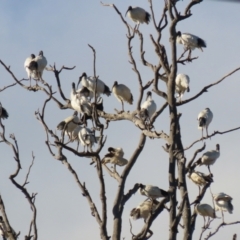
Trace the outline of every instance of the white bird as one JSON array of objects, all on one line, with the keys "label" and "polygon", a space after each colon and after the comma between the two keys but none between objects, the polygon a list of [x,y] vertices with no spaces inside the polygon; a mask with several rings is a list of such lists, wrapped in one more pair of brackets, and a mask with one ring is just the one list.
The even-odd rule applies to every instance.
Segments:
[{"label": "white bird", "polygon": [[36,78],[36,77],[33,71],[29,69],[29,64],[35,59],[35,55],[33,54],[31,54],[30,57],[27,58],[24,63],[24,67],[27,73],[28,77],[28,78],[30,81],[30,87],[31,85],[31,78]]},{"label": "white bird", "polygon": [[215,210],[208,204],[197,204],[195,207],[195,209],[196,213],[202,216],[203,216],[204,220],[204,228],[205,226],[205,217],[217,218],[216,217]]},{"label": "white bird", "polygon": [[203,137],[203,130],[205,127],[207,135],[208,138],[208,127],[211,122],[213,118],[213,114],[209,108],[207,108],[203,110],[198,114],[198,119],[197,117],[198,123],[198,129],[201,129],[202,131],[202,139]]},{"label": "white bird", "polygon": [[196,161],[196,165],[202,166],[200,165],[206,165],[208,168],[211,175],[210,166],[211,165],[213,165],[219,157],[220,155],[220,145],[218,144],[216,144],[216,150],[211,150],[204,153],[200,159]]},{"label": "white bird", "polygon": [[200,195],[201,186],[203,186],[210,182],[214,182],[213,181],[211,174],[207,175],[201,172],[197,171],[191,171],[193,172],[189,173],[188,177],[197,185],[198,185],[199,189],[199,193]]},{"label": "white bird", "polygon": [[156,104],[154,100],[152,98],[152,92],[148,91],[147,93],[147,97],[145,102],[143,104],[142,102],[140,113],[140,117],[144,120],[142,121],[146,121],[148,118],[149,122],[152,116],[156,111]]},{"label": "white bird", "polygon": [[133,97],[131,92],[129,88],[126,85],[122,84],[118,84],[117,80],[116,82],[115,80],[113,87],[112,86],[112,91],[117,99],[122,103],[122,113],[124,110],[124,105],[123,103],[124,101],[129,103],[131,106],[133,102]]},{"label": "white bird", "polygon": [[130,215],[134,221],[135,220],[142,218],[144,219],[144,221],[145,223],[147,219],[151,213],[152,211],[153,213],[157,206],[157,205],[159,202],[155,200],[153,201],[145,201],[136,207],[131,210]]},{"label": "white bird", "polygon": [[222,192],[221,193],[215,194],[213,196],[215,204],[215,209],[216,211],[220,210],[222,213],[223,223],[224,221],[223,211],[226,211],[230,213],[231,214],[232,214],[233,208],[233,206],[231,202],[232,201],[232,197]]},{"label": "white bird", "polygon": [[189,85],[190,79],[188,75],[184,74],[180,74],[182,73],[178,74],[175,80],[175,90],[178,95],[180,103],[182,100],[182,98],[186,90],[188,93],[190,90]]},{"label": "white bird", "polygon": [[116,165],[121,166],[123,166],[127,164],[128,162],[129,161],[124,158],[123,159],[124,153],[122,148],[117,148],[109,147],[108,150],[109,153],[106,154],[102,160],[102,164],[106,164],[109,163],[114,164],[114,170],[116,166]]},{"label": "white bird", "polygon": [[111,92],[109,88],[102,80],[98,79],[97,80],[97,81],[91,77],[87,77],[86,73],[85,72],[79,77],[79,81],[77,87],[80,83],[81,82],[83,84],[81,85],[85,87],[94,94],[96,88],[96,94],[97,98],[100,94],[107,94],[105,95],[110,96],[111,94]]},{"label": "white bird", "polygon": [[162,197],[166,197],[168,196],[168,192],[166,192],[166,191],[159,188],[160,187],[150,185],[146,185],[140,184],[139,187],[139,193],[142,195],[144,195],[148,197],[149,198],[154,199]]},{"label": "white bird", "polygon": [[32,75],[34,75],[34,79],[35,78],[39,80],[43,80],[42,79],[43,72],[45,68],[47,65],[47,60],[45,56],[43,55],[43,51],[40,51],[38,56],[35,57],[29,64],[28,68],[31,72],[32,70]]},{"label": "white bird", "polygon": [[6,109],[2,107],[2,105],[0,102],[0,118],[5,119],[6,119],[10,116],[9,115]]},{"label": "white bird", "polygon": [[129,6],[125,15],[125,16],[128,15],[128,16],[131,20],[135,22],[139,25],[140,23],[144,23],[148,24],[150,22],[151,16],[148,12],[143,9],[139,7],[135,7]]},{"label": "white bird", "polygon": [[57,125],[57,129],[63,131],[64,129],[66,136],[67,134],[69,138],[72,142],[74,140],[73,136],[73,132],[78,125],[79,121],[80,121],[78,115],[77,117],[78,112],[76,110],[73,115],[68,117],[62,121]]}]

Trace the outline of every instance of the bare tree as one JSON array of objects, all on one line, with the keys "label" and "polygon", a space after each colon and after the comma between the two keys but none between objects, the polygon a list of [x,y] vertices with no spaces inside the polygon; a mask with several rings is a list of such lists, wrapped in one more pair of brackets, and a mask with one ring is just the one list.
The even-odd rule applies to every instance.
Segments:
[{"label": "bare tree", "polygon": [[[93,55],[93,78],[88,78],[95,84],[92,91],[93,96],[88,95],[83,98],[81,94],[89,94],[89,88],[87,92],[75,89],[76,83],[72,84],[73,88],[72,92],[79,106],[79,118],[70,117],[59,123],[60,134],[50,127],[46,115],[46,109],[53,101],[60,110],[70,109],[75,110],[72,100],[67,98],[68,91],[63,89],[60,77],[62,71],[69,71],[74,70],[76,66],[70,67],[62,66],[59,71],[55,64],[50,64],[46,70],[51,71],[56,79],[57,89],[53,89],[48,80],[38,77],[37,84],[31,87],[24,83],[27,79],[19,80],[4,60],[0,60],[1,65],[10,75],[15,82],[1,89],[5,91],[17,85],[26,90],[26,94],[43,92],[46,97],[41,109],[35,112],[35,116],[45,132],[45,145],[53,159],[57,160],[64,165],[76,182],[90,209],[91,214],[95,219],[99,227],[100,238],[104,240],[110,239],[119,240],[123,238],[122,229],[124,206],[139,189],[143,189],[142,194],[148,197],[142,205],[134,206],[131,215],[136,218],[144,217],[144,224],[140,232],[133,234],[131,220],[129,226],[132,239],[150,239],[155,233],[150,229],[155,219],[164,211],[168,212],[169,218],[169,239],[174,240],[178,238],[178,232],[182,231],[184,240],[197,239],[209,239],[220,231],[223,226],[238,224],[240,221],[226,223],[223,217],[215,230],[210,229],[212,222],[219,221],[217,218],[209,219],[202,229],[200,236],[196,236],[195,231],[196,225],[197,213],[204,216],[204,224],[206,214],[196,210],[207,192],[211,194],[213,200],[209,204],[215,209],[218,200],[212,195],[210,187],[214,178],[211,172],[207,175],[199,175],[195,168],[199,165],[205,164],[200,155],[206,148],[206,142],[218,135],[226,134],[240,129],[240,126],[232,126],[226,130],[215,131],[195,140],[186,147],[183,146],[182,138],[180,106],[187,104],[205,94],[209,88],[216,86],[240,69],[240,67],[235,69],[217,81],[209,84],[202,89],[194,96],[185,100],[176,95],[176,78],[178,70],[178,65],[194,64],[198,57],[193,57],[192,49],[202,47],[198,45],[200,40],[196,36],[189,34],[184,38],[183,34],[177,31],[178,23],[192,17],[191,9],[202,2],[202,0],[194,0],[187,4],[183,13],[178,11],[178,1],[166,0],[161,13],[153,7],[152,0],[148,0],[150,13],[142,9],[143,13],[150,14],[155,28],[155,33],[149,36],[154,47],[157,63],[150,62],[145,57],[144,40],[145,36],[141,33],[140,21],[133,27],[127,22],[122,14],[114,4],[101,3],[102,7],[110,7],[108,11],[114,11],[126,29],[126,33],[129,61],[138,81],[139,92],[137,96],[133,96],[135,103],[135,111],[117,111],[109,113],[100,108],[99,98],[101,93],[98,88],[102,83],[96,69],[97,50],[93,46],[89,45]],[[144,183],[138,182],[130,189],[126,189],[126,182],[140,155],[144,148],[147,139],[155,140],[160,139],[165,142],[163,148],[168,159],[168,181],[169,189],[160,189],[152,187],[144,188]],[[36,197],[36,193],[30,194],[26,187],[35,157],[32,153],[32,163],[27,172],[24,182],[21,184],[15,180],[21,170],[20,150],[15,135],[11,134],[9,140],[6,136],[5,127],[2,121],[3,115],[3,106],[0,112],[1,142],[9,146],[12,150],[17,169],[9,178],[14,186],[23,193],[29,204],[32,212],[32,219],[29,225],[29,232],[24,235],[26,239],[38,239]],[[100,155],[106,153],[102,151],[105,145],[109,146],[105,130],[116,121],[127,121],[132,122],[133,128],[139,129],[139,140],[129,159],[124,158],[122,149],[110,147],[103,160]],[[87,185],[71,164],[67,156],[70,153],[82,159],[92,160],[89,163],[95,167],[100,188],[99,199],[94,199]],[[15,232],[10,224],[4,205],[4,196],[0,196],[0,233],[4,239],[16,239],[23,236],[19,231]],[[164,103],[150,116],[149,109],[142,109],[143,97],[151,88],[156,97],[163,99]],[[110,204],[107,200],[108,195],[104,176],[105,172],[112,177],[112,181],[116,181],[118,186],[114,202]],[[169,112],[169,130],[160,129],[155,126],[156,120],[165,112]],[[188,175],[199,187],[199,195],[191,199],[188,188]],[[138,64],[132,50],[134,39],[138,39],[140,52],[141,64]],[[146,67],[152,71],[152,78],[145,83],[139,69]],[[177,55],[177,39],[181,35],[180,41],[185,47],[181,55]],[[159,191],[160,200],[155,199],[147,189]],[[161,37],[169,30],[169,42],[164,44]],[[195,149],[192,158],[186,159],[186,151],[190,149]],[[112,219],[107,218],[110,214],[107,205],[112,205]],[[142,217],[141,212],[144,205],[147,209],[147,215]],[[119,90],[118,95],[125,94],[127,82],[126,86]],[[200,127],[206,126],[206,116],[201,116],[203,123]],[[108,221],[112,221],[113,229],[108,229]],[[123,168],[121,173],[116,169],[117,164]],[[204,143],[200,149],[195,147],[197,143]],[[84,146],[84,150],[79,150],[79,142]],[[160,87],[160,82],[165,83],[165,88]],[[167,51],[167,43],[170,47],[170,51]],[[109,167],[108,163],[113,164],[113,168]],[[56,91],[61,97],[56,97]],[[75,127],[69,131],[71,125]],[[196,179],[191,175],[195,173]],[[237,238],[235,233],[233,239]],[[100,207],[97,205],[100,200]],[[98,146],[92,148],[94,144]]]}]

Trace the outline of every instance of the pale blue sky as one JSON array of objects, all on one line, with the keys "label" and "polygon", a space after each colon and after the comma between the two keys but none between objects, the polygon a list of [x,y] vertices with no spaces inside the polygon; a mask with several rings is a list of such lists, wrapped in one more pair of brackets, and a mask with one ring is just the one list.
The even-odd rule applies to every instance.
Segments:
[{"label": "pale blue sky", "polygon": [[[128,61],[126,29],[114,9],[101,6],[100,1],[93,0],[89,1],[46,1],[6,1],[1,3],[0,13],[1,35],[0,59],[10,66],[18,79],[27,78],[23,63],[29,55],[43,50],[49,64],[56,64],[58,69],[63,65],[68,67],[77,66],[73,71],[63,71],[60,77],[65,95],[70,97],[71,83],[78,81],[78,77],[85,71],[88,75],[93,75],[93,54],[87,44],[91,44],[97,51],[97,75],[111,88],[115,81],[126,84],[131,90],[135,100],[133,106],[125,104],[126,110],[135,110],[138,94],[138,84],[137,77]],[[7,134],[14,133],[18,141],[23,169],[18,180],[23,181],[31,160],[32,150],[36,158],[30,177],[29,191],[38,193],[36,203],[38,214],[37,218],[39,238],[43,240],[57,239],[62,240],[99,239],[99,229],[95,219],[91,216],[88,204],[74,180],[64,165],[53,159],[45,145],[46,136],[40,123],[35,119],[34,112],[41,107],[47,96],[42,92],[29,92],[17,86],[0,92],[0,101],[9,113],[9,119],[4,121]],[[192,8],[193,17],[179,23],[177,30],[194,34],[206,40],[207,48],[202,52],[198,49],[193,52],[193,56],[199,56],[199,59],[184,66],[180,65],[178,71],[190,75],[190,93],[185,94],[184,99],[194,96],[205,86],[216,81],[240,65],[239,56],[240,43],[239,12],[240,4],[212,1],[205,1]],[[240,81],[240,73],[236,73],[220,84],[212,88],[195,101],[180,107],[182,138],[185,147],[201,137],[201,133],[197,128],[197,114],[208,106],[215,115],[209,129],[209,134],[216,130],[223,131],[240,125],[240,114],[238,110]],[[239,131],[224,135],[219,135],[206,142],[206,150],[214,149],[217,142],[221,147],[221,156],[212,168],[214,175],[214,182],[211,188],[213,193],[224,192],[232,196],[234,208],[233,214],[225,214],[226,221],[240,220],[240,208],[239,204],[240,194],[238,185],[240,165],[238,151],[240,136]],[[21,231],[20,240],[27,233],[32,212],[22,193],[13,186],[8,178],[16,169],[12,151],[4,144],[0,144],[0,189],[11,224],[16,231]],[[132,171],[126,183],[126,191],[137,182],[156,185],[164,189],[168,190],[168,156],[162,149],[165,141],[148,139],[145,148]],[[122,147],[125,152],[125,157],[129,158],[137,145],[140,132],[131,122],[112,122],[104,134],[109,138],[101,154],[102,158],[109,146]],[[69,161],[78,173],[81,180],[85,182],[98,207],[99,185],[95,169],[90,163],[90,159],[76,158],[73,154],[65,152]],[[61,120],[72,114],[72,110],[60,110],[53,101],[47,108],[46,122],[53,131]],[[149,35],[151,33],[156,36],[152,21],[148,24],[141,25],[140,29],[144,35],[144,47],[148,61],[156,64],[157,60]],[[105,171],[105,177],[108,207],[108,232],[112,235],[112,219],[111,208],[118,185]],[[168,239],[168,216],[165,212],[157,218],[151,229],[155,232],[151,239]],[[145,199],[136,193],[124,208],[122,237],[130,238],[128,217],[130,211]],[[139,52],[139,40],[137,36],[132,42],[135,59],[145,84],[153,77],[151,70],[141,64]],[[112,1],[124,15],[129,5],[142,7],[150,12],[147,0],[133,0],[131,1]],[[115,108],[120,109],[121,105],[112,94],[111,98],[104,96],[104,110],[113,114]],[[155,125],[156,130],[168,132],[168,110],[166,109]],[[232,233],[238,233],[239,225],[221,228],[221,239],[231,239]],[[0,88],[13,83],[13,78],[0,66],[1,82]],[[55,78],[53,72],[44,72],[43,78],[53,86],[53,90],[57,90]],[[198,187],[188,180],[189,193],[192,201],[198,192]],[[163,1],[153,1],[157,21],[162,11]],[[168,29],[164,29],[163,42],[169,54],[169,40]],[[203,220],[200,216],[197,220],[195,239],[198,239]],[[143,224],[143,220],[132,222],[135,235]],[[185,152],[187,159],[191,158],[193,153],[202,143]],[[178,8],[182,13],[188,1],[178,2]],[[209,190],[202,202],[212,204]],[[158,107],[164,103],[163,99],[153,94]],[[178,54],[182,54],[183,46],[178,44]],[[199,170],[207,173],[207,168],[203,166]],[[221,220],[217,219],[212,231]],[[161,88],[165,91],[165,85],[161,83]],[[211,239],[220,239],[218,235]],[[128,18],[130,25],[135,26]]]}]

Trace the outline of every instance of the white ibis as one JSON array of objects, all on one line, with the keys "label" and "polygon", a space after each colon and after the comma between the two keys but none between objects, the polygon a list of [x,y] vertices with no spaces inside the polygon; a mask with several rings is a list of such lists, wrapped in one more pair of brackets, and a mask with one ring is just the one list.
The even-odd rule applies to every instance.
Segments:
[{"label": "white ibis", "polygon": [[203,137],[203,130],[205,127],[207,136],[208,138],[208,127],[211,122],[213,118],[213,114],[209,108],[205,108],[205,109],[201,111],[198,115],[198,119],[197,117],[198,123],[198,129],[201,129],[202,131],[202,139]]},{"label": "white ibis", "polygon": [[208,168],[211,175],[210,166],[211,165],[213,165],[219,157],[220,155],[220,145],[218,144],[216,144],[216,150],[211,150],[204,153],[201,158],[197,161],[196,160],[196,164],[200,166],[202,165],[206,165]]},{"label": "white ibis", "polygon": [[197,185],[198,185],[199,189],[199,193],[200,195],[201,186],[203,186],[210,182],[213,182],[213,178],[212,178],[211,174],[208,175],[198,171],[191,171],[193,172],[189,173],[188,177]]},{"label": "white ibis", "polygon": [[178,95],[180,103],[182,100],[182,98],[186,90],[188,93],[190,90],[189,85],[190,79],[188,75],[184,74],[180,74],[182,73],[178,74],[175,80],[175,90]]},{"label": "white ibis", "polygon": [[124,110],[124,105],[123,103],[124,101],[130,104],[131,106],[133,102],[133,97],[131,92],[129,88],[126,85],[122,84],[118,84],[117,80],[116,82],[115,80],[113,87],[112,86],[112,91],[117,99],[122,103],[122,113]]},{"label": "white ibis", "polygon": [[43,55],[43,51],[40,51],[38,56],[35,57],[29,64],[28,69],[29,67],[30,71],[32,71],[35,76],[34,78],[38,79],[39,80],[43,80],[42,78],[43,72],[45,68],[47,65],[47,60],[45,56]]},{"label": "white ibis", "polygon": [[195,207],[195,209],[196,213],[202,216],[203,216],[204,220],[204,228],[205,226],[205,217],[212,218],[216,218],[215,210],[208,204],[204,204],[206,203],[202,204],[197,204]]},{"label": "white ibis", "polygon": [[166,191],[159,188],[160,187],[150,185],[146,185],[140,184],[139,189],[139,193],[142,195],[144,195],[151,199],[154,199],[162,197],[167,197],[169,195]]},{"label": "white ibis", "polygon": [[145,201],[143,202],[135,208],[132,209],[130,213],[130,215],[134,221],[135,220],[142,218],[144,219],[144,223],[152,212],[156,209],[158,203],[159,202],[155,200],[153,201]]},{"label": "white ibis", "polygon": [[29,64],[35,59],[35,55],[33,54],[31,54],[30,57],[27,58],[24,63],[24,67],[27,73],[28,77],[28,78],[30,81],[30,87],[31,85],[31,78],[36,78],[35,74],[33,73],[35,72],[29,69]]},{"label": "white ibis", "polygon": [[233,208],[233,206],[231,202],[232,201],[232,197],[222,192],[221,193],[215,194],[213,196],[215,204],[215,209],[216,211],[220,210],[222,213],[222,217],[224,223],[224,218],[223,211],[228,212],[231,214],[232,214]]},{"label": "white ibis", "polygon": [[121,166],[123,166],[127,164],[128,162],[129,161],[124,158],[123,159],[124,153],[124,152],[122,148],[117,148],[109,147],[108,150],[109,153],[106,154],[102,160],[102,164],[106,164],[109,163],[114,164],[114,170],[116,166],[116,165]]},{"label": "white ibis", "polygon": [[177,37],[176,39],[177,43],[182,44],[183,44],[185,50],[189,50],[189,57],[188,55],[189,59],[191,55],[191,51],[195,49],[195,48],[199,48],[202,52],[203,51],[202,48],[206,48],[206,44],[204,40],[200,38],[199,37],[189,33],[181,33],[179,30],[177,33]]},{"label": "white ibis", "polygon": [[0,118],[5,119],[6,119],[10,116],[9,115],[6,109],[2,107],[2,105],[0,102]]},{"label": "white ibis", "polygon": [[57,125],[57,129],[60,130],[65,131],[65,134],[67,134],[69,138],[69,139],[73,141],[74,140],[73,136],[73,133],[74,129],[78,126],[79,120],[80,122],[78,115],[77,117],[78,112],[76,110],[73,115],[68,117],[62,121]]},{"label": "white ibis", "polygon": [[152,92],[148,91],[147,93],[147,97],[145,102],[143,104],[142,102],[140,113],[140,117],[144,120],[142,121],[146,121],[148,118],[149,122],[152,116],[156,111],[156,104],[154,100],[152,98]]},{"label": "white ibis", "polygon": [[125,15],[125,16],[128,15],[128,16],[131,20],[135,22],[139,25],[140,23],[144,23],[149,24],[151,17],[151,16],[148,12],[143,9],[139,7],[135,7],[129,6]]},{"label": "white ibis", "polygon": [[107,94],[105,95],[110,96],[111,94],[111,92],[109,88],[102,80],[98,79],[96,80],[91,77],[87,77],[87,75],[85,72],[79,77],[79,81],[77,87],[80,83],[81,81],[82,85],[83,86],[85,87],[94,94],[96,88],[96,96],[99,96],[101,94]]}]

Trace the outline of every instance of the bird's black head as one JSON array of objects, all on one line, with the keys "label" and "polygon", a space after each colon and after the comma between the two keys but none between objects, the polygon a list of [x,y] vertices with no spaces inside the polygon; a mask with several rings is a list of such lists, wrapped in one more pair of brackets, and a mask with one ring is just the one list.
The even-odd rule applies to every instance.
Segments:
[{"label": "bird's black head", "polygon": [[109,147],[108,150],[110,152],[115,152],[115,149],[111,147]]},{"label": "bird's black head", "polygon": [[181,32],[179,30],[177,33],[177,36],[181,37],[179,36],[181,36]]},{"label": "bird's black head", "polygon": [[143,189],[144,187],[144,185],[140,183],[139,186],[140,189]]},{"label": "bird's black head", "polygon": [[78,114],[78,112],[76,111],[74,111],[73,116],[77,116]]},{"label": "bird's black head", "polygon": [[35,56],[36,55],[32,54],[30,55],[33,60],[35,57]]},{"label": "bird's black head", "polygon": [[132,10],[132,6],[129,6],[126,12],[125,17],[127,15],[128,11],[131,11]]},{"label": "bird's black head", "polygon": [[118,85],[118,83],[119,82],[115,81],[112,88]]},{"label": "bird's black head", "polygon": [[43,51],[42,50],[39,52],[39,56],[43,56]]},{"label": "bird's black head", "polygon": [[74,90],[75,92],[75,84],[76,83],[72,82],[72,87]]},{"label": "bird's black head", "polygon": [[220,149],[220,145],[218,144],[216,144],[216,150],[219,151]]}]

